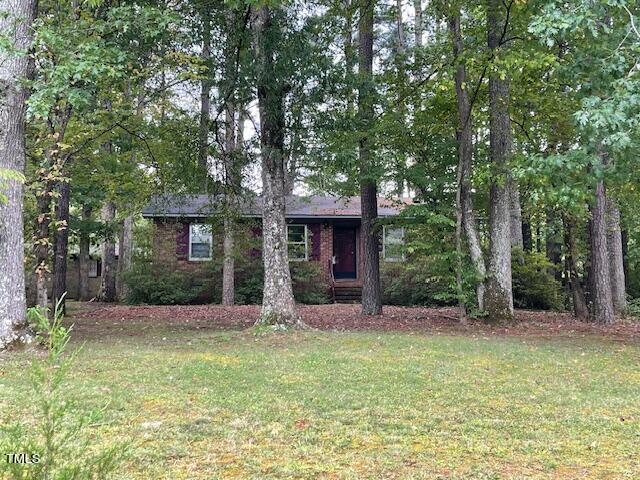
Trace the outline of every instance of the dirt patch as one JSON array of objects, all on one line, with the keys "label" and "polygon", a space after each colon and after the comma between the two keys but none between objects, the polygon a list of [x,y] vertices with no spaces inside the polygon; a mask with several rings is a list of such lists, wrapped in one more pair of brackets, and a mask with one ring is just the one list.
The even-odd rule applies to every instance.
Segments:
[{"label": "dirt patch", "polygon": [[[456,308],[435,308],[386,306],[382,316],[362,316],[359,305],[337,305],[300,306],[299,310],[305,322],[313,327],[321,330],[358,331],[362,330],[420,332],[433,334],[504,335],[542,337],[552,337],[566,335],[596,335],[624,341],[640,341],[640,323],[622,320],[615,324],[606,326],[577,321],[569,313],[527,311],[521,310],[516,312],[517,323],[504,327],[496,327],[485,324],[482,320],[470,319],[465,326],[458,321]],[[107,334],[111,331],[122,331],[129,335],[146,334],[150,329],[191,330],[218,330],[241,329],[251,326],[260,313],[260,306],[242,306],[226,307],[218,305],[171,306],[130,306],[93,303],[75,303],[71,309],[75,332],[84,336]]]}]

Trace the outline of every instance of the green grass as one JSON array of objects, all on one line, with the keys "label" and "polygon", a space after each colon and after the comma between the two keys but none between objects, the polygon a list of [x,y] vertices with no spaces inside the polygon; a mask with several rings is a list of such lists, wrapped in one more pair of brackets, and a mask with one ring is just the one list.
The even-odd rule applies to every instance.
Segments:
[{"label": "green grass", "polygon": [[[133,450],[119,477],[142,479],[291,478],[454,478],[458,479],[549,478],[640,478],[640,346],[595,338],[542,339],[503,337],[427,336],[389,333],[345,333],[311,332],[256,335],[250,332],[170,332],[157,330],[138,337],[114,336],[87,341],[70,380],[69,393],[88,409],[107,405],[102,423],[94,427],[97,440],[107,443],[132,438]],[[34,354],[27,352],[0,357],[0,412],[29,415],[29,396],[24,372]]]}]

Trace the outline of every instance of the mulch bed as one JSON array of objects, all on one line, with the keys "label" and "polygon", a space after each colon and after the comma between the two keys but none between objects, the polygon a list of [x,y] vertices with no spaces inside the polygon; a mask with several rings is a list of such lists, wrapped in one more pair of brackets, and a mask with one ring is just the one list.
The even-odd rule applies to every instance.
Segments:
[{"label": "mulch bed", "polygon": [[[568,335],[589,336],[593,335],[608,337],[615,340],[634,341],[640,340],[640,322],[622,319],[614,325],[601,325],[577,321],[568,313],[528,311],[520,310],[516,312],[517,323],[502,327],[491,326],[478,319],[470,319],[465,326],[458,322],[456,308],[436,308],[385,306],[383,316],[362,316],[359,305],[337,305],[300,305],[299,310],[306,324],[321,330],[358,331],[389,331],[420,332],[430,334],[497,335],[548,337]],[[95,330],[125,330],[134,335],[137,328],[142,333],[152,328],[160,327],[179,330],[222,329],[240,329],[250,327],[259,315],[260,305],[226,307],[217,305],[165,306],[131,306],[95,303],[76,303],[71,310],[76,332],[89,335]]]}]

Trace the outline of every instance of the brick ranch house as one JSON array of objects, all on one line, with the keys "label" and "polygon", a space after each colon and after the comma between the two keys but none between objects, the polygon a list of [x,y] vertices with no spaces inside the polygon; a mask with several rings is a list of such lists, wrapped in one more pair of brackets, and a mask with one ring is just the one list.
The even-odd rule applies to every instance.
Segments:
[{"label": "brick ranch house", "polygon": [[[306,197],[290,196],[286,198],[286,214],[289,257],[292,262],[317,262],[334,300],[357,300],[361,293],[364,266],[362,257],[363,239],[360,234],[361,208],[359,197],[310,196]],[[153,198],[150,204],[142,210],[142,216],[154,221],[153,259],[176,271],[199,273],[204,270],[218,252],[215,246],[222,242],[218,235],[213,233],[209,223],[216,212],[215,201],[208,195],[164,195]],[[393,220],[410,201],[378,198],[378,214],[383,224],[380,246],[381,261],[396,262],[403,261],[404,227],[393,225]],[[248,221],[253,220],[257,226],[252,229],[254,235],[259,236],[261,232],[259,226],[262,213],[261,198],[245,202],[240,208],[240,216]]]}]

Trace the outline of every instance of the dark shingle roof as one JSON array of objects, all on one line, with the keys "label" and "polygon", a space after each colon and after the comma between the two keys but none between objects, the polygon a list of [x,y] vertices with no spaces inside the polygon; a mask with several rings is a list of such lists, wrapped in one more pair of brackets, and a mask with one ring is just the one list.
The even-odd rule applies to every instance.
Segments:
[{"label": "dark shingle roof", "polygon": [[[287,196],[286,201],[286,218],[307,218],[311,217],[328,218],[360,218],[360,197],[306,196]],[[208,195],[161,195],[153,197],[149,205],[142,210],[143,217],[204,217],[216,214],[216,198]],[[404,206],[412,203],[411,199],[393,200],[378,197],[378,216],[385,217],[398,215]],[[262,217],[262,200],[259,196],[253,199],[244,200],[241,205],[242,215],[249,217]]]}]

